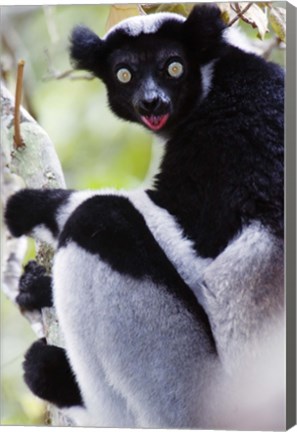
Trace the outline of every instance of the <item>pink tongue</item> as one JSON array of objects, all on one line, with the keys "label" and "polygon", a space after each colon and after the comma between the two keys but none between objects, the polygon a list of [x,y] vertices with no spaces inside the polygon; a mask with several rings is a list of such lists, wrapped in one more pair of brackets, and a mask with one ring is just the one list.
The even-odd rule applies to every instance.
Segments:
[{"label": "pink tongue", "polygon": [[153,116],[141,116],[142,121],[151,129],[154,130],[158,130],[162,128],[165,124],[167,121],[169,117],[169,114],[164,114],[166,115],[157,116],[151,115]]}]

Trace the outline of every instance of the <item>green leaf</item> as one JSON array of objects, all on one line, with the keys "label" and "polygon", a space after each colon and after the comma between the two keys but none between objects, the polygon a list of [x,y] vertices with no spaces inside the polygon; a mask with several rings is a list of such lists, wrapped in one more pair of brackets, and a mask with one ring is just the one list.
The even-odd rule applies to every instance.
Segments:
[{"label": "green leaf", "polygon": [[272,28],[276,34],[279,39],[284,42],[286,41],[286,11],[284,8],[278,7],[272,7],[269,12],[269,21]]},{"label": "green leaf", "polygon": [[110,8],[110,12],[107,20],[106,27],[106,31],[107,31],[121,21],[130,17],[139,15],[140,14],[140,10],[137,5],[133,4],[129,4],[127,5],[112,5]]},{"label": "green leaf", "polygon": [[178,3],[173,3],[165,4],[167,3],[163,3],[161,4],[149,4],[143,5],[141,6],[145,13],[149,14],[159,12],[169,12],[176,13],[185,16],[189,15],[187,9],[184,4]]},{"label": "green leaf", "polygon": [[230,22],[231,14],[232,16],[232,11],[230,3],[217,3],[217,5],[221,11],[221,17],[225,24],[227,24]]},{"label": "green leaf", "polygon": [[[263,11],[257,4],[253,3],[248,9],[241,17],[242,20],[249,24],[254,28],[258,29],[258,36],[263,40],[266,33],[269,32],[268,25],[267,7]],[[239,12],[243,12],[246,7],[248,3],[238,3]]]}]

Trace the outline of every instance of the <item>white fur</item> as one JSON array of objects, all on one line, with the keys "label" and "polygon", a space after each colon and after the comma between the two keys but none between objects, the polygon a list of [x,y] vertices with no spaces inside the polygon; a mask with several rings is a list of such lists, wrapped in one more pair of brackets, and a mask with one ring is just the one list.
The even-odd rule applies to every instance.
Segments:
[{"label": "white fur", "polygon": [[205,98],[208,94],[211,88],[212,81],[214,72],[214,68],[216,61],[217,60],[214,60],[203,66],[201,66],[202,88],[202,98]]},{"label": "white fur", "polygon": [[56,217],[60,230],[61,230],[69,217],[76,208],[86,200],[94,196],[102,195],[127,197],[131,203],[143,216],[152,234],[169,259],[189,286],[198,286],[201,281],[202,271],[213,261],[210,259],[204,259],[198,256],[195,251],[193,246],[193,242],[185,237],[181,228],[172,216],[164,209],[155,205],[150,199],[144,190],[135,190],[130,192],[112,189],[105,189],[97,191],[92,191],[74,192],[70,197],[67,203],[59,208]]},{"label": "white fur", "polygon": [[[178,307],[175,298],[161,285],[156,285],[146,278],[140,280],[117,273],[96,256],[90,254],[71,242],[67,247],[59,249],[54,262],[54,299],[70,360],[78,379],[89,416],[87,426],[192,427],[209,423],[209,413],[204,406],[208,404],[205,385],[209,386],[214,364],[212,359],[204,354],[204,338],[198,323],[192,315]],[[71,267],[71,271],[64,270]]]},{"label": "white fur", "polygon": [[284,291],[283,270],[284,266],[282,248],[268,230],[259,223],[255,223],[245,228],[205,270],[202,275],[205,283],[195,294],[204,308],[209,318],[219,354],[226,370],[232,371],[237,368],[248,351],[252,349],[254,345],[271,334],[271,329],[283,319],[284,307]]},{"label": "white fur", "polygon": [[213,261],[210,259],[204,259],[198,256],[194,249],[192,241],[186,238],[181,228],[176,221],[173,216],[170,215],[166,209],[156,206],[149,198],[145,191],[140,190],[131,192],[127,195],[134,206],[143,216],[151,232],[158,243],[183,279],[190,287],[197,286],[201,283],[203,270]]},{"label": "white fur", "polygon": [[250,39],[239,29],[235,27],[229,27],[224,30],[223,34],[223,38],[227,43],[240,49],[248,53],[253,53],[258,54],[258,50],[257,49],[252,43]]},{"label": "white fur", "polygon": [[[56,211],[60,230],[71,214],[84,200],[96,195],[111,195],[127,197],[131,203],[143,216],[150,231],[169,259],[203,306],[208,316],[221,362],[222,369],[214,359],[203,353],[205,340],[199,329],[199,323],[181,307],[162,285],[157,285],[147,278],[139,280],[112,270],[110,266],[73,243],[58,250],[54,265],[54,300],[72,366],[76,374],[87,409],[70,409],[77,425],[115,427],[188,427],[235,428],[260,424],[262,429],[279,427],[284,417],[284,377],[281,373],[284,357],[283,282],[281,275],[283,267],[281,246],[265,228],[257,222],[243,229],[216,259],[203,259],[196,254],[192,241],[186,238],[180,226],[166,210],[155,205],[143,190],[128,192],[109,189],[104,191],[76,192],[71,195],[67,203]],[[257,406],[261,407],[257,421],[251,421]],[[270,412],[270,396],[273,392],[272,404],[275,415]],[[277,373],[270,373],[275,366]],[[273,335],[278,334],[276,344]],[[240,404],[237,397],[240,393]]]},{"label": "white fur", "polygon": [[172,19],[176,20],[180,22],[184,22],[186,18],[181,15],[175,13],[165,12],[162,12],[149,15],[143,15],[131,17],[124,20],[119,23],[110,29],[105,35],[102,39],[105,39],[111,34],[118,30],[123,30],[130,36],[137,36],[142,33],[149,34],[157,32],[163,23],[167,20]]},{"label": "white fur", "polygon": [[285,345],[285,329],[284,318],[270,327],[269,332],[256,343],[250,345],[250,349],[241,359],[240,367],[231,374],[229,373],[221,376],[220,385],[214,388],[214,393],[211,397],[216,405],[216,417],[213,424],[213,429],[236,430],[270,430],[281,431],[286,429],[286,387],[285,372],[286,368]]},{"label": "white fur", "polygon": [[[238,367],[243,355],[242,346],[251,347],[247,342],[256,333],[254,321],[259,313],[256,305],[251,306],[253,297],[257,291],[265,288],[264,284],[271,283],[271,279],[267,276],[270,272],[274,274],[273,265],[276,275],[281,274],[280,268],[283,264],[281,252],[272,235],[259,223],[255,223],[247,227],[231,241],[226,249],[215,260],[202,258],[198,256],[194,249],[192,241],[186,238],[181,228],[170,214],[166,210],[156,206],[143,191],[137,191],[129,194],[129,199],[144,217],[149,228],[158,243],[181,276],[191,289],[204,308],[210,320],[220,356],[227,370]],[[267,314],[272,311],[277,312],[276,325],[283,316],[282,308],[276,311],[277,307],[283,303],[283,282],[279,277],[274,280],[275,285],[271,287],[271,300],[266,292],[263,301],[264,305],[258,303],[258,308]],[[269,322],[262,330],[264,334],[273,323]],[[259,322],[259,338],[261,341],[261,331]],[[258,282],[253,278],[257,274]]]},{"label": "white fur", "polygon": [[46,225],[42,224],[36,226],[34,226],[36,227],[32,230],[30,235],[34,238],[39,241],[45,242],[55,247],[57,246],[57,239],[54,238],[51,231],[48,229]]},{"label": "white fur", "polygon": [[[100,314],[105,311],[100,306],[101,291],[100,282],[104,285],[108,272],[97,279],[100,264],[97,258],[89,254],[78,246],[72,244],[64,248],[59,249],[55,257],[53,272],[54,285],[53,289],[54,301],[62,331],[65,337],[66,348],[73,368],[77,376],[87,412],[85,416],[83,409],[72,413],[78,425],[89,426],[127,426],[127,420],[124,415],[125,410],[121,399],[108,383],[97,350],[102,330],[100,323]],[[65,271],[65,268],[71,268],[71,271]],[[129,425],[133,425],[130,418]],[[95,263],[99,266],[97,271]],[[109,350],[108,343],[105,348]]]}]

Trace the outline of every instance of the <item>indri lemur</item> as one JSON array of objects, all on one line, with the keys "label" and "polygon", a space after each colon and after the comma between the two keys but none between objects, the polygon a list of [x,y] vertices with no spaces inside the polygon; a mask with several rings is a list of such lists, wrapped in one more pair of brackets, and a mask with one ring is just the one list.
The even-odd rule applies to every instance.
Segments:
[{"label": "indri lemur", "polygon": [[[90,71],[106,84],[110,109],[121,118],[140,124],[165,138],[165,153],[152,187],[128,192],[111,190],[77,192],[68,190],[23,190],[10,198],[4,217],[13,236],[33,235],[57,245],[52,281],[34,261],[28,265],[21,280],[18,301],[23,308],[40,308],[54,303],[66,344],[65,350],[48,344],[42,340],[35,342],[24,357],[25,381],[36,395],[66,409],[78,425],[201,428],[245,427],[259,409],[264,416],[256,426],[267,428],[272,414],[264,414],[270,402],[265,394],[257,400],[256,411],[249,407],[268,382],[264,375],[275,360],[268,345],[275,332],[282,329],[284,309],[283,260],[283,132],[284,74],[280,67],[233,45],[216,6],[199,6],[194,8],[187,19],[171,12],[130,18],[115,26],[101,39],[88,28],[79,26],[72,32],[70,52],[76,67]],[[284,353],[281,337],[277,352]],[[274,386],[268,397],[278,391]]]}]

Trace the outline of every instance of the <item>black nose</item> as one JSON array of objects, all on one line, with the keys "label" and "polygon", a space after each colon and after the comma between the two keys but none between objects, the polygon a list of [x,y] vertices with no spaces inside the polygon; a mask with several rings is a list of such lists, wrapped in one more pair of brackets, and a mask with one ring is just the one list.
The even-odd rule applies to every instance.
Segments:
[{"label": "black nose", "polygon": [[146,98],[139,101],[138,106],[139,113],[144,115],[148,114],[152,114],[152,113],[157,111],[161,106],[162,104],[162,100],[158,97],[155,97],[151,98]]}]

